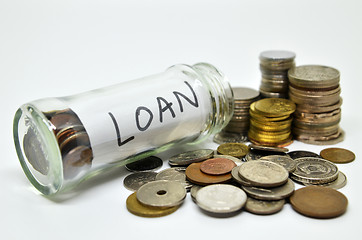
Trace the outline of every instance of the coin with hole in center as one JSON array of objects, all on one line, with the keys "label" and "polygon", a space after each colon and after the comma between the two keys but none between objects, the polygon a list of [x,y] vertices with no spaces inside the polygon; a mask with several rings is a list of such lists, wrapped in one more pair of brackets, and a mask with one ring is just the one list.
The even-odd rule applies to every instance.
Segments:
[{"label": "coin with hole in center", "polygon": [[231,171],[236,165],[233,161],[225,158],[214,158],[206,160],[200,164],[200,170],[204,173],[212,175],[221,175],[226,174],[231,172]]},{"label": "coin with hole in center", "polygon": [[159,172],[156,176],[155,180],[166,180],[180,182],[188,191],[192,186],[192,185],[188,180],[187,182],[185,172],[186,168],[182,167],[175,167],[173,168],[169,168]]}]

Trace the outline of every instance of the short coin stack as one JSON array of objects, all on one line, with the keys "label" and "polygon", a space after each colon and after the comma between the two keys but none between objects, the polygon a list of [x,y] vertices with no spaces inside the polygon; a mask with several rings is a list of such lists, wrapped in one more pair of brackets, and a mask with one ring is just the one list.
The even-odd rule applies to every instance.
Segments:
[{"label": "short coin stack", "polygon": [[296,67],[290,70],[288,74],[290,82],[289,89],[289,97],[297,106],[294,115],[293,130],[293,134],[296,139],[303,142],[320,145],[333,144],[337,143],[343,140],[343,132],[340,128],[339,123],[341,119],[341,108],[342,100],[340,96],[341,90],[339,85],[340,77],[339,71],[333,68],[319,65],[306,65]]},{"label": "short coin stack", "polygon": [[247,133],[249,129],[249,121],[250,117],[249,112],[250,104],[254,102],[259,99],[260,99],[260,95],[259,91],[249,88],[242,87],[233,88],[234,98],[234,113],[232,118],[227,126],[223,130],[223,131],[215,135],[214,141],[220,144],[230,142],[247,142]]},{"label": "short coin stack", "polygon": [[291,129],[292,119],[291,114],[295,111],[296,105],[291,101],[286,99],[278,98],[265,98],[255,102],[250,105],[250,128],[248,134],[249,140],[253,143],[258,145],[269,146],[286,146],[292,143],[292,138]]},{"label": "short coin stack", "polygon": [[261,53],[259,57],[260,61],[260,69],[262,74],[262,78],[260,87],[260,91],[262,96],[267,98],[271,97],[278,98],[288,98],[288,70],[295,66],[294,60],[296,55],[292,52],[288,51],[282,51],[275,50],[271,51],[265,51]]}]

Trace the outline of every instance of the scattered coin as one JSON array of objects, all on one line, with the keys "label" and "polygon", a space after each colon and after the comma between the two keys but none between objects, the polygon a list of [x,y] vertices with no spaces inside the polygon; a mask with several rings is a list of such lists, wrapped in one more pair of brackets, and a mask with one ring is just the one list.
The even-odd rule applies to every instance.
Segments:
[{"label": "scattered coin", "polygon": [[262,157],[265,156],[272,155],[289,156],[285,153],[272,152],[256,150],[251,149],[245,157],[246,162],[247,161],[251,161],[258,160]]},{"label": "scattered coin", "polygon": [[257,160],[259,161],[252,161],[246,162],[240,166],[239,171],[239,176],[249,182],[255,186],[266,187],[274,187],[282,185],[287,182],[289,173],[285,168],[273,162],[267,161]]},{"label": "scattered coin", "polygon": [[295,191],[295,192],[290,198],[290,202],[294,210],[304,215],[315,218],[333,218],[343,214],[347,210],[348,201],[346,197],[341,193],[334,189],[317,186],[306,186],[308,187],[301,188]]},{"label": "scattered coin", "polygon": [[231,172],[232,177],[235,181],[243,186],[252,186],[252,184],[241,178],[240,178],[239,174],[239,170],[240,166],[236,166],[238,167],[234,167]]},{"label": "scattered coin", "polygon": [[200,170],[205,173],[207,174],[214,175],[221,175],[226,174],[231,172],[231,171],[236,165],[233,161],[225,158],[214,158],[206,160],[200,165]]},{"label": "scattered coin", "polygon": [[238,166],[242,164],[244,162],[238,158],[227,155],[220,155],[216,154],[215,153],[214,158],[224,158],[234,161],[234,163]]},{"label": "scattered coin", "polygon": [[200,150],[195,150],[182,153],[172,156],[169,160],[169,164],[172,166],[186,166],[192,164],[190,163],[200,162],[207,159],[212,158],[214,154],[214,150],[210,149],[198,149]]},{"label": "scattered coin", "polygon": [[134,192],[127,198],[126,203],[126,204],[128,211],[135,215],[143,217],[160,217],[168,215],[176,211],[179,207],[180,206],[176,206],[167,208],[161,208],[151,207],[141,204],[137,199],[136,192]]},{"label": "scattered coin", "polygon": [[150,156],[131,163],[126,164],[125,166],[127,170],[134,172],[153,171],[160,168],[163,164],[163,161],[159,158],[155,156]]},{"label": "scattered coin", "polygon": [[296,151],[288,152],[288,155],[294,160],[299,159],[297,158],[308,157],[316,157],[321,158],[321,156],[313,152],[301,150]]},{"label": "scattered coin", "polygon": [[230,213],[235,212],[241,209],[246,203],[247,197],[244,191],[236,187],[231,185],[221,184],[210,185],[199,189],[196,195],[196,202],[199,207],[206,211],[213,213]]},{"label": "scattered coin", "polygon": [[305,157],[303,158],[299,158],[295,160],[296,164],[296,170],[291,174],[291,178],[296,181],[301,183],[316,184],[322,184],[331,182],[335,180],[338,176],[338,170],[337,166],[329,161],[325,160],[321,158],[309,157]]},{"label": "scattered coin", "polygon": [[325,159],[335,163],[347,163],[352,162],[355,158],[355,154],[349,150],[342,148],[325,148],[327,149],[323,149],[320,153],[321,156]]},{"label": "scattered coin", "polygon": [[186,196],[186,190],[182,184],[178,182],[173,181],[161,180],[149,182],[139,188],[137,192],[137,199],[143,204],[148,206],[159,207],[171,207],[180,205],[183,201]]},{"label": "scattered coin", "polygon": [[176,167],[174,168],[169,168],[164,170],[160,172],[156,175],[155,180],[164,180],[175,181],[181,183],[188,191],[192,186],[192,184],[186,180],[186,176],[185,173],[186,168],[180,167]]},{"label": "scattered coin", "polygon": [[253,198],[261,200],[279,200],[284,199],[288,197],[293,194],[295,187],[294,182],[289,179],[288,179],[287,183],[281,186],[272,188],[265,188],[249,186],[242,186],[242,188],[247,194],[247,195],[252,197]]},{"label": "scattered coin", "polygon": [[192,199],[196,204],[196,195],[198,191],[203,187],[198,185],[193,185],[190,191],[190,194]]},{"label": "scattered coin", "polygon": [[241,143],[246,142],[248,141],[247,134],[246,132],[244,136],[244,134],[222,131],[216,134],[215,135],[213,139],[214,142],[220,144],[227,143],[231,143],[235,142],[236,143]]},{"label": "scattered coin", "polygon": [[225,155],[229,155],[234,157],[241,158],[245,156],[248,152],[249,151],[248,147],[244,144],[240,143],[224,143],[226,144],[222,144],[217,148],[217,152],[220,154]]},{"label": "scattered coin", "polygon": [[142,186],[147,183],[155,180],[157,173],[155,172],[136,172],[138,173],[133,173],[126,176],[123,182],[125,188],[131,191],[136,191]]},{"label": "scattered coin", "polygon": [[289,151],[289,149],[288,148],[280,147],[270,147],[266,146],[258,145],[251,143],[250,145],[249,143],[249,148],[262,151],[275,152],[281,152],[285,153]]},{"label": "scattered coin", "polygon": [[[331,182],[324,184],[318,184],[318,186],[326,187],[335,189],[339,189],[344,187],[347,183],[347,178],[343,172],[339,171],[337,179]],[[301,184],[308,186],[308,185],[312,185],[314,184],[303,183]]]},{"label": "scattered coin", "polygon": [[218,183],[224,183],[229,182],[232,178],[230,173],[216,176],[217,175],[211,175],[203,173],[200,169],[200,167],[201,163],[193,163],[187,167],[185,172],[187,179],[191,182],[195,184],[205,186],[203,185],[208,185]]},{"label": "scattered coin", "polygon": [[280,211],[283,207],[285,203],[285,201],[284,199],[275,201],[271,201],[259,200],[249,197],[248,196],[245,206],[245,210],[247,210],[247,211],[255,214],[264,215],[273,214]]},{"label": "scattered coin", "polygon": [[264,160],[273,162],[278,164],[284,167],[289,173],[293,172],[296,168],[296,164],[294,160],[288,156],[268,155],[270,156],[265,156],[260,158],[260,160]]}]

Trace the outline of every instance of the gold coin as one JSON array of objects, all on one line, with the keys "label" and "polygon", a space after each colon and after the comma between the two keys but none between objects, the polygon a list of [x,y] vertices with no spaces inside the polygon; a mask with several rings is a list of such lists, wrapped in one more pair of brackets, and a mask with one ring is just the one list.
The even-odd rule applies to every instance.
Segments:
[{"label": "gold coin", "polygon": [[355,155],[352,151],[342,148],[325,148],[327,149],[323,149],[320,153],[321,156],[325,159],[335,163],[347,163],[351,162],[355,159]]},{"label": "gold coin", "polygon": [[280,98],[264,98],[266,99],[262,99],[255,102],[255,111],[260,114],[269,117],[276,117],[289,115],[293,113],[295,111],[296,107],[295,103],[289,100]]},{"label": "gold coin", "polygon": [[219,147],[217,148],[217,152],[222,155],[228,155],[239,158],[243,157],[248,153],[249,149],[247,145],[240,143],[226,143],[219,145]]},{"label": "gold coin", "polygon": [[169,207],[167,208],[151,207],[143,205],[138,201],[136,196],[136,192],[134,192],[127,198],[126,203],[126,204],[128,211],[135,215],[143,217],[160,217],[168,215],[176,211],[179,207],[180,206]]},{"label": "gold coin", "polygon": [[256,112],[255,107],[255,103],[257,102],[255,102],[250,105],[250,109],[249,112],[251,117],[257,119],[259,121],[266,122],[281,121],[289,118],[290,116],[291,115],[287,115],[275,117],[268,117]]},{"label": "gold coin", "polygon": [[257,129],[259,129],[263,131],[277,131],[290,130],[291,126],[291,123],[287,124],[273,125],[267,125],[259,122],[252,119],[251,118],[250,122],[253,127]]}]

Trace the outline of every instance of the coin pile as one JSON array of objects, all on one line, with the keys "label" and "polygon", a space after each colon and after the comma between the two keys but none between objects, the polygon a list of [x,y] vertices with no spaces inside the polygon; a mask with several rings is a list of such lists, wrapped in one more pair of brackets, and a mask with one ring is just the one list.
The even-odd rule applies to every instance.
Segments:
[{"label": "coin pile", "polygon": [[341,108],[342,100],[340,96],[341,90],[339,85],[340,77],[339,71],[333,68],[319,65],[305,65],[296,67],[290,70],[288,74],[290,83],[289,88],[289,98],[296,103],[296,110],[294,114],[293,129],[293,134],[296,139],[303,142],[320,145],[334,144],[343,140],[343,131],[339,128],[339,123],[341,119]]},{"label": "coin pile", "polygon": [[259,57],[260,63],[260,69],[262,74],[262,78],[260,88],[261,95],[266,98],[288,98],[288,70],[296,65],[294,61],[296,55],[292,52],[288,51],[283,51],[273,50],[271,51],[265,51],[261,53]]},{"label": "coin pile", "polygon": [[219,144],[231,142],[245,142],[248,140],[247,135],[249,128],[249,120],[250,116],[249,112],[250,104],[260,99],[260,95],[259,91],[250,88],[242,87],[233,87],[234,99],[234,111],[233,116],[227,126],[219,133],[214,136],[214,141]]},{"label": "coin pile", "polygon": [[248,134],[249,140],[253,143],[257,145],[270,146],[286,146],[292,143],[292,136],[291,132],[292,118],[291,114],[295,111],[296,105],[291,101],[286,99],[278,98],[265,98],[255,102],[250,105],[250,128]]}]

